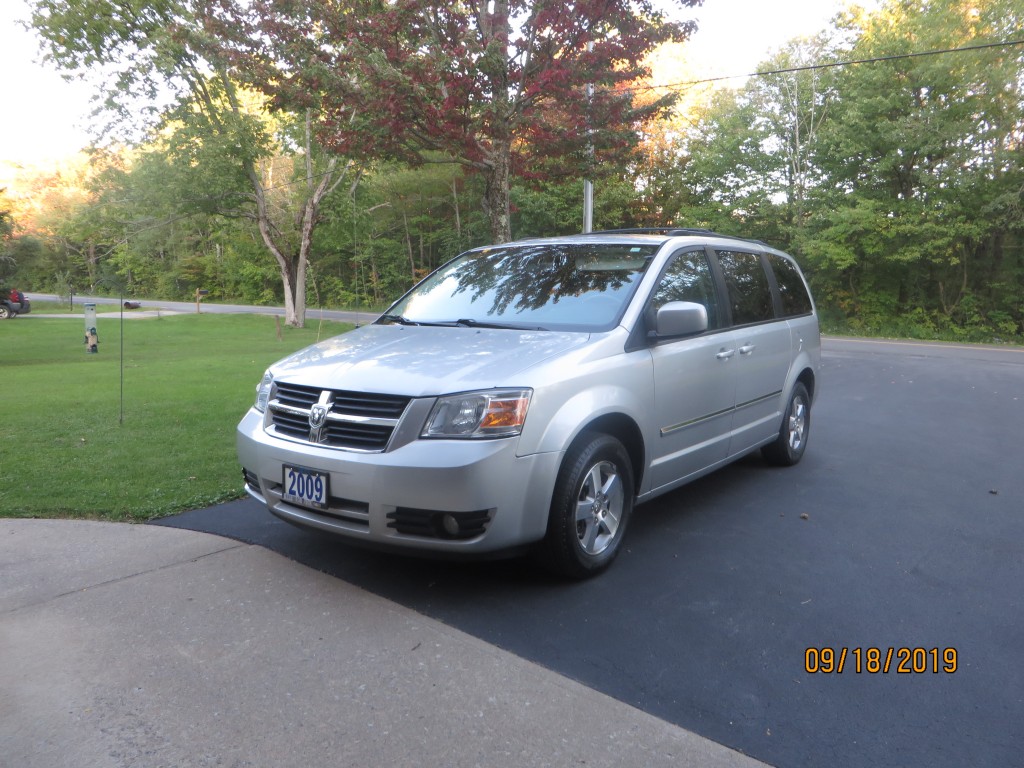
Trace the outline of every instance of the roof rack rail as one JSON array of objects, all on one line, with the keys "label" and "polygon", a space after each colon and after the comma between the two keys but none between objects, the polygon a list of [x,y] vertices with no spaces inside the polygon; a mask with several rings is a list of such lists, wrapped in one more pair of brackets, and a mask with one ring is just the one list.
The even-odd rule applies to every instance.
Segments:
[{"label": "roof rack rail", "polygon": [[581,233],[585,235],[632,234],[647,234],[662,235],[668,237],[693,235],[700,236],[712,236],[754,243],[767,246],[763,241],[726,234],[703,228],[667,227],[644,227],[642,228],[629,228],[593,231],[589,233]]},{"label": "roof rack rail", "polygon": [[595,231],[583,234],[601,235],[610,234],[653,234],[669,236],[698,235],[710,235],[725,236],[708,229],[698,228],[662,227],[642,227],[640,228],[628,228],[604,230]]}]

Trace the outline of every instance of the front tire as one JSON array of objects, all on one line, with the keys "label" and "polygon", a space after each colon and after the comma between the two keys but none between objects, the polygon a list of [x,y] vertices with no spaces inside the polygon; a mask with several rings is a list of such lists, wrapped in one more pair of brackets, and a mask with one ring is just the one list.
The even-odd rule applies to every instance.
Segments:
[{"label": "front tire", "polygon": [[0,320],[13,318],[14,313],[5,305],[0,305]]},{"label": "front tire", "polygon": [[543,548],[545,563],[556,573],[570,578],[581,579],[596,575],[608,567],[618,554],[634,504],[634,486],[632,464],[625,448],[615,437],[601,433],[583,433],[566,454],[557,476]]},{"label": "front tire", "polygon": [[779,466],[793,466],[801,460],[806,448],[810,427],[810,396],[804,384],[798,381],[793,390],[776,440],[762,449],[763,456],[769,463]]}]

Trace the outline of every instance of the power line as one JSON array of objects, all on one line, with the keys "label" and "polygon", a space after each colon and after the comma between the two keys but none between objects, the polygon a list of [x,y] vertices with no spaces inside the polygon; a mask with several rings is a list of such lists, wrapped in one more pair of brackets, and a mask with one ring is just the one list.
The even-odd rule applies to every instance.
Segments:
[{"label": "power line", "polygon": [[[754,72],[742,75],[731,75],[659,85],[638,86],[628,89],[634,92],[657,90],[669,90],[698,85],[743,78],[768,76],[837,68],[862,64],[868,64],[911,59],[932,56],[952,54],[999,48],[1024,46],[1024,39],[1020,39],[953,48],[937,49],[926,51],[816,64]],[[267,189],[267,191],[283,188],[304,182],[304,179],[290,182],[285,182]]]},{"label": "power line", "polygon": [[762,71],[745,74],[730,75],[658,85],[651,85],[635,87],[634,91],[666,90],[743,78],[767,76],[844,67],[861,64],[867,64],[965,52],[996,48],[1020,46],[1024,45],[1024,39],[953,48],[941,49],[903,54],[816,64]]},{"label": "power line", "polygon": [[[656,90],[669,90],[742,78],[759,77],[837,68],[862,64],[867,64],[976,51],[989,49],[1024,46],[1024,39],[1020,39],[953,48],[949,48],[876,57],[815,64],[761,71],[745,74],[730,75],[664,84],[636,86],[626,89],[635,93]],[[263,191],[272,191],[306,183],[310,180],[303,178],[266,187]],[[162,226],[188,217],[193,214],[183,214],[144,229]],[[319,179],[335,171],[329,171],[312,175],[311,179]],[[99,203],[104,206],[109,203]]]}]

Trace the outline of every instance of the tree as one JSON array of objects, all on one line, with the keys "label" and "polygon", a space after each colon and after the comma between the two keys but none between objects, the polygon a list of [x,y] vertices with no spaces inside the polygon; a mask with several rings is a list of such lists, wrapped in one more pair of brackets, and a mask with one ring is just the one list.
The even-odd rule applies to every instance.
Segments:
[{"label": "tree", "polygon": [[[688,133],[679,192],[694,223],[762,239],[791,249],[803,260],[824,314],[861,331],[969,338],[1018,336],[1024,317],[1019,291],[1024,277],[1022,194],[1024,187],[1024,91],[1024,47],[1011,44],[1024,22],[1016,0],[889,0],[877,12],[851,11],[813,40],[794,40],[759,68],[775,72],[751,79],[741,90],[720,92],[705,108],[695,128]],[[853,60],[865,63],[817,69],[812,66]]]},{"label": "tree", "polygon": [[3,273],[5,266],[14,264],[13,258],[8,252],[8,242],[14,231],[14,222],[12,206],[7,199],[6,188],[0,188],[0,274]]},{"label": "tree", "polygon": [[[242,4],[210,0],[217,13],[210,27],[217,36],[233,39],[236,67],[290,109],[313,108],[318,116],[318,135],[325,145],[345,155],[360,154],[415,163],[456,162],[484,176],[483,204],[495,243],[510,239],[510,179],[518,174],[551,172],[546,161],[557,157],[563,170],[586,175],[635,144],[642,124],[667,110],[676,97],[671,94],[639,106],[627,86],[645,74],[644,57],[662,42],[686,39],[694,24],[670,21],[652,0],[581,0],[571,3],[495,0],[451,3],[434,0],[307,0],[256,0]],[[675,0],[679,6],[698,6],[702,0]]]},{"label": "tree", "polygon": [[[929,324],[1020,326],[1022,318],[1019,289],[1024,262],[1019,255],[1019,234],[1024,224],[1019,205],[1024,169],[1019,141],[1024,129],[1024,53],[1019,45],[883,61],[841,69],[836,78],[836,97],[830,118],[822,129],[817,162],[828,181],[817,187],[806,250],[820,268],[846,284],[838,296],[865,315],[916,313]],[[1006,0],[892,0],[873,15],[853,14],[842,22],[854,42],[849,58],[864,59],[999,43],[1024,25],[1020,4]]]},{"label": "tree", "polygon": [[750,79],[741,89],[719,91],[699,112],[700,118],[687,133],[689,158],[683,173],[685,188],[691,192],[696,212],[705,224],[728,231],[741,228],[748,236],[764,238],[787,248],[806,221],[808,193],[821,183],[816,151],[819,135],[834,97],[830,72],[808,68],[831,55],[825,37],[792,40],[758,68],[774,73]]},{"label": "tree", "polygon": [[7,199],[6,188],[0,188],[0,242],[4,242],[13,234],[14,228],[14,221],[12,213],[12,207]]},{"label": "tree", "polygon": [[102,258],[109,250],[109,245],[121,236],[109,207],[99,204],[111,169],[108,156],[102,154],[91,157],[82,153],[64,160],[60,165],[43,169],[23,168],[14,183],[18,193],[11,204],[17,223],[17,235],[11,238],[8,255],[15,259],[18,280],[39,290],[54,285],[54,276],[60,274],[80,287],[95,286],[99,276]]},{"label": "tree", "polygon": [[242,91],[224,69],[219,76],[201,81],[203,85],[167,115],[167,158],[194,192],[186,198],[191,208],[251,221],[277,264],[283,288],[286,323],[303,326],[306,307],[307,277],[315,228],[320,224],[323,201],[345,182],[352,186],[360,179],[352,160],[346,161],[336,154],[326,155],[314,141],[310,111],[297,118],[288,112],[272,117],[257,98]]},{"label": "tree", "polygon": [[787,212],[786,221],[792,230],[799,230],[805,222],[807,195],[821,182],[815,156],[820,131],[827,117],[834,94],[831,84],[833,72],[809,67],[828,58],[831,52],[826,37],[793,40],[766,63],[764,69],[777,73],[757,79],[750,92],[750,102],[756,116],[754,125],[767,139],[762,149],[776,158],[776,166],[770,170],[768,194],[784,198]]},{"label": "tree", "polygon": [[[204,32],[193,0],[35,0],[32,23],[47,44],[53,61],[68,72],[81,73],[98,69],[110,75],[105,88],[105,107],[122,125],[135,126],[140,108],[156,116],[149,122],[150,127],[168,116],[182,135],[191,131],[192,146],[207,164],[219,157],[216,168],[223,173],[207,191],[206,204],[224,216],[243,216],[254,222],[266,247],[276,261],[284,290],[286,322],[296,326],[304,325],[306,274],[313,234],[319,221],[322,201],[346,179],[353,182],[353,165],[335,154],[321,161],[313,138],[309,113],[298,112],[301,129],[288,147],[300,160],[296,179],[286,180],[302,193],[272,200],[274,188],[268,187],[260,164],[272,158],[275,143],[261,109],[251,109],[221,55],[220,46]],[[288,203],[287,216],[275,216],[274,201]],[[232,182],[246,186],[242,194]],[[159,103],[160,94],[171,94]]]}]

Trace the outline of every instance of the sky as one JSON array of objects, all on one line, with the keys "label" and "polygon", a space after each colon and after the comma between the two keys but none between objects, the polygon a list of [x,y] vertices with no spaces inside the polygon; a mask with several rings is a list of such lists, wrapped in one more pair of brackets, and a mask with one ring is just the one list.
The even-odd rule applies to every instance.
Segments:
[{"label": "sky", "polygon": [[26,0],[0,0],[0,72],[4,73],[2,108],[0,112],[0,179],[4,173],[3,163],[44,162],[65,157],[89,142],[85,129],[91,109],[88,90],[65,83],[54,68],[40,63],[37,40],[33,32],[25,30],[15,22],[28,19],[29,12]]},{"label": "sky", "polygon": [[[43,64],[34,33],[21,27],[16,21],[29,19],[29,0],[0,0],[0,72],[6,73],[3,88],[3,108],[0,112],[0,187],[23,165],[47,166],[70,156],[89,143],[90,92],[84,85],[66,83],[51,65]],[[699,78],[749,74],[772,52],[794,37],[814,34],[827,26],[830,19],[847,4],[847,0],[788,0],[784,3],[771,3],[764,0],[706,0],[703,7],[686,11],[684,18],[697,18],[699,30],[686,45],[693,76]]]}]

